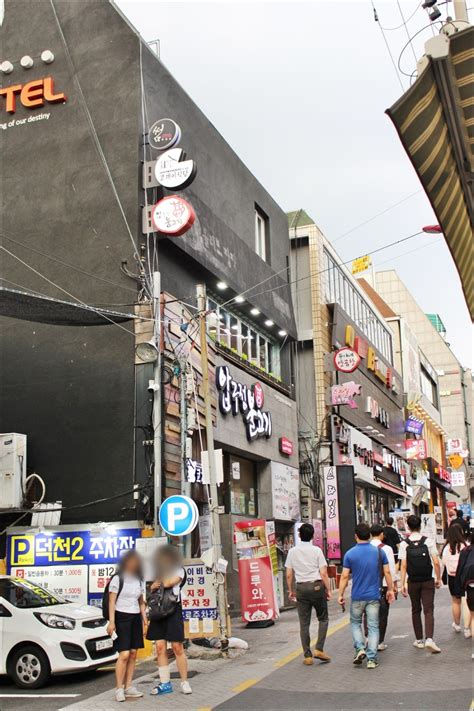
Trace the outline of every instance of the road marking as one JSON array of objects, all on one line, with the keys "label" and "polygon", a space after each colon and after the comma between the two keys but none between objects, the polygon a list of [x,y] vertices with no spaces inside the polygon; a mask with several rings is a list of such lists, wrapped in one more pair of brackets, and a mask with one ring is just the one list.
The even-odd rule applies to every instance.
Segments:
[{"label": "road marking", "polygon": [[406,635],[391,635],[391,639],[403,639],[409,636],[407,635],[409,634],[404,634]]},{"label": "road marking", "polygon": [[[301,648],[300,648],[290,653],[273,664],[275,668],[280,668],[292,661],[302,654]],[[233,692],[239,693],[244,691],[260,682],[264,677],[254,679],[249,679],[243,682],[232,689]],[[327,637],[328,637],[347,626],[349,622],[349,616],[348,616],[328,629]],[[316,638],[310,641],[310,646],[314,646],[317,640]]]},{"label": "road marking", "polygon": [[35,693],[23,694],[19,693],[17,694],[0,694],[0,698],[59,698],[76,698],[82,695],[78,693],[76,694],[33,694]]}]

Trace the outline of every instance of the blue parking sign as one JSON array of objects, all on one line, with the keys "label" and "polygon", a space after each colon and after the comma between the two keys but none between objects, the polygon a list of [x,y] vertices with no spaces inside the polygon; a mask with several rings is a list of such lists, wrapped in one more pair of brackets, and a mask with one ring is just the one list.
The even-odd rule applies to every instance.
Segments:
[{"label": "blue parking sign", "polygon": [[196,527],[199,517],[199,513],[196,503],[189,497],[181,495],[173,495],[162,502],[159,511],[159,521],[162,528],[168,535],[175,536],[183,536],[188,534]]}]

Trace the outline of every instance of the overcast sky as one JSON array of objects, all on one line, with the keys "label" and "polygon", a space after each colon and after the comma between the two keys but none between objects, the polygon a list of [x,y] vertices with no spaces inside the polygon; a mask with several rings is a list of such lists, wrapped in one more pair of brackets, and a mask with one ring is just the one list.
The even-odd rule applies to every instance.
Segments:
[{"label": "overcast sky", "polygon": [[[380,22],[375,22],[371,0],[291,2],[190,2],[150,0],[118,0],[117,4],[146,40],[160,39],[162,61],[285,211],[304,207],[346,261],[414,233],[436,219],[385,109],[396,101],[411,80],[394,69],[379,26],[396,29],[384,32],[396,65],[408,38],[396,0],[374,0]],[[457,273],[443,237],[423,235],[373,256],[376,269],[396,269],[425,312],[439,313],[447,329],[447,339],[464,366],[472,366],[471,325]],[[410,36],[425,27],[412,44],[417,58],[422,54],[424,41],[432,35],[427,16],[415,0],[400,3]],[[410,76],[416,66],[411,44],[407,46],[400,59],[401,70]],[[357,229],[352,229],[402,200],[404,202]]]}]

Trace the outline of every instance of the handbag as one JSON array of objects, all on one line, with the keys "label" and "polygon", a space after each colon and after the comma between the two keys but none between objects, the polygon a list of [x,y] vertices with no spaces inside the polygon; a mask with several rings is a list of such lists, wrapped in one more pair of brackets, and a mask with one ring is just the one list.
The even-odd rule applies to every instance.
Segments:
[{"label": "handbag", "polygon": [[149,594],[147,602],[148,608],[148,617],[151,622],[158,622],[172,615],[175,611],[180,597],[174,593],[172,588],[165,588],[161,586]]}]

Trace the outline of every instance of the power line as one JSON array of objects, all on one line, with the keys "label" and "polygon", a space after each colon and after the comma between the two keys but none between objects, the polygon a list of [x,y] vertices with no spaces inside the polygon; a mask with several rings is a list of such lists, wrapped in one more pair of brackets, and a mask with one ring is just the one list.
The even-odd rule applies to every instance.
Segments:
[{"label": "power line", "polygon": [[389,28],[385,27],[381,28],[385,31],[395,31],[400,29],[406,25],[415,15],[421,7],[421,3],[418,3],[417,6],[413,12],[407,19],[406,21],[404,20],[402,24],[395,27]]},{"label": "power line", "polygon": [[405,20],[402,8],[401,7],[399,0],[397,0],[397,4],[403,24],[407,37],[410,42],[410,44],[412,51],[415,63],[415,67],[417,66],[417,62],[418,62],[415,51],[413,46],[413,42],[412,44],[406,21]]},{"label": "power line", "polygon": [[401,80],[393,57],[390,48],[389,44],[384,31],[378,20],[378,16],[373,0],[371,0],[372,8],[373,6],[374,18],[379,26],[380,30],[390,58],[393,67],[397,77],[397,78],[403,93],[405,90],[403,84]]}]

